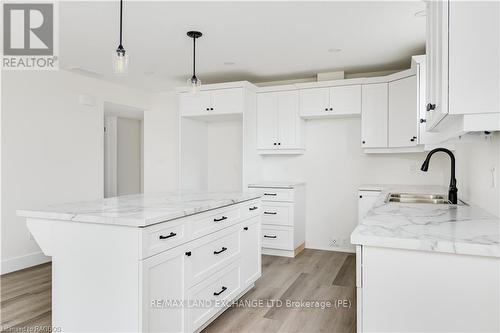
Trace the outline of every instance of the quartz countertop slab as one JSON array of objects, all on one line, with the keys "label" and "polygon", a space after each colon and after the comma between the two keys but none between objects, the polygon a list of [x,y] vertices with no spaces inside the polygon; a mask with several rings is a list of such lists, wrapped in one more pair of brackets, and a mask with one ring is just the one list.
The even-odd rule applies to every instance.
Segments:
[{"label": "quartz countertop slab", "polygon": [[381,193],[373,207],[351,234],[351,243],[361,245],[416,250],[495,257],[500,257],[500,219],[488,213],[475,205],[449,205],[386,203],[385,199],[389,193],[396,192],[438,194],[447,194],[447,188],[432,186],[401,186],[392,185],[383,187]]},{"label": "quartz countertop slab", "polygon": [[261,196],[257,193],[245,192],[232,192],[228,193],[173,193],[129,195],[90,201],[50,205],[42,208],[17,210],[17,215],[30,218],[58,220],[80,222],[118,225],[136,227],[143,227],[223,207],[258,198]]}]

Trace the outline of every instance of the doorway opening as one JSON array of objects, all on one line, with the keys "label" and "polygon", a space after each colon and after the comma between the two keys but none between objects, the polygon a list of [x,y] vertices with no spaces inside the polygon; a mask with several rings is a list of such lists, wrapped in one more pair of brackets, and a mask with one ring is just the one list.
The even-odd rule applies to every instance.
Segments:
[{"label": "doorway opening", "polygon": [[129,106],[108,102],[104,102],[104,198],[130,194],[143,193],[143,128],[144,110]]}]

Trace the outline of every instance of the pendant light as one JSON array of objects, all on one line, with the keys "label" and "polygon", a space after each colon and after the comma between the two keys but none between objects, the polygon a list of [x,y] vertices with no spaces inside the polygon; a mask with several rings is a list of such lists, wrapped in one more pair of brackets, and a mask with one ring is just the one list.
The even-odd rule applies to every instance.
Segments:
[{"label": "pendant light", "polygon": [[123,0],[120,0],[120,37],[119,44],[113,56],[113,69],[114,73],[119,74],[126,74],[128,71],[128,66],[129,58],[122,44],[122,28]]},{"label": "pendant light", "polygon": [[191,78],[187,80],[187,84],[190,89],[191,92],[194,93],[198,92],[201,85],[201,81],[196,77],[196,45],[196,39],[201,37],[202,33],[198,31],[189,31],[186,35],[193,39],[193,74]]}]

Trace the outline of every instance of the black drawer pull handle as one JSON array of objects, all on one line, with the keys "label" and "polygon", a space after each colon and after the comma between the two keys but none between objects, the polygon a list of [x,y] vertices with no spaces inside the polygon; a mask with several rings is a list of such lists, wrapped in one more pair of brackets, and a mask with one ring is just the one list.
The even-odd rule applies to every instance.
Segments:
[{"label": "black drawer pull handle", "polygon": [[256,206],[252,207],[250,207],[249,210],[252,211],[258,209],[258,207]]},{"label": "black drawer pull handle", "polygon": [[228,288],[223,286],[221,291],[220,292],[216,292],[212,293],[215,295],[213,296],[218,296],[223,293],[223,292],[227,290],[227,289]]},{"label": "black drawer pull handle", "polygon": [[278,213],[276,212],[266,212],[268,211],[264,212],[264,214],[271,215],[275,215]]},{"label": "black drawer pull handle", "polygon": [[214,251],[215,256],[217,254],[219,254],[227,250],[227,248],[225,247],[221,247],[223,248],[219,251]]},{"label": "black drawer pull handle", "polygon": [[166,236],[161,235],[160,234],[159,239],[166,239],[176,236],[177,234],[173,232],[170,232],[170,234]]},{"label": "black drawer pull handle", "polygon": [[246,227],[242,228],[246,231],[248,230],[248,227]]},{"label": "black drawer pull handle", "polygon": [[277,196],[277,194],[275,193],[264,193],[265,196]]},{"label": "black drawer pull handle", "polygon": [[265,238],[270,238],[274,239],[278,237],[276,236],[274,236],[264,235]]},{"label": "black drawer pull handle", "polygon": [[190,257],[192,253],[190,252],[192,251],[187,251],[189,252],[185,252],[185,255],[189,257],[189,255]]},{"label": "black drawer pull handle", "polygon": [[218,219],[216,218],[215,217],[214,222],[219,222],[227,219],[227,217],[226,216],[222,216],[222,217]]}]

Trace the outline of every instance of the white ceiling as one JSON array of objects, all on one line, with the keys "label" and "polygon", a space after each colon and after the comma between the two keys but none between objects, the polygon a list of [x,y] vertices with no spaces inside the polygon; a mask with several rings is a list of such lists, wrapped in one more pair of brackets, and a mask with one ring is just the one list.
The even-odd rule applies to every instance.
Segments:
[{"label": "white ceiling", "polygon": [[[422,1],[340,2],[174,2],[125,1],[124,6],[124,46],[130,57],[130,70],[127,76],[117,76],[112,73],[111,60],[118,41],[119,0],[109,2],[60,2],[60,60],[62,68],[79,68],[96,72],[98,77],[149,91],[164,91],[183,84],[191,74],[192,42],[186,35],[187,30],[201,30],[204,35],[197,43],[197,74],[204,84],[232,80],[244,80],[258,82],[310,77],[319,72],[343,70],[349,73],[396,69],[409,67],[411,55],[422,54],[425,49],[425,17],[416,17],[415,13],[426,8]],[[329,52],[328,49],[343,49],[339,52]],[[235,65],[224,65],[231,61]]]}]

